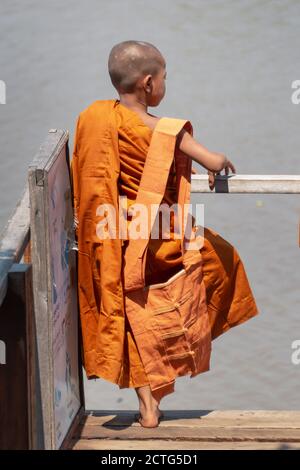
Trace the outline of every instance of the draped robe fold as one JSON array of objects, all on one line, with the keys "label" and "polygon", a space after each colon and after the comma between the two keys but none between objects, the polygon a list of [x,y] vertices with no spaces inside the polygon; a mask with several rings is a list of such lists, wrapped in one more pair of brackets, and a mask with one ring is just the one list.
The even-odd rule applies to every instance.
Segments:
[{"label": "draped robe fold", "polygon": [[[144,164],[153,131],[142,121],[138,114],[122,105],[118,100],[104,100],[95,102],[82,112],[78,118],[71,169],[75,213],[77,220],[76,234],[78,242],[78,279],[79,303],[82,337],[82,359],[88,378],[101,377],[117,384],[120,388],[137,387],[149,384],[124,307],[121,277],[122,271],[122,248],[123,244],[121,240],[97,240],[94,231],[99,218],[94,215],[97,205],[104,202],[112,203],[118,211],[117,196],[127,196],[128,206],[135,201]],[[241,259],[235,247],[210,228],[204,226],[204,244],[201,250],[203,258],[203,273],[206,289],[207,303],[213,340],[229,329],[242,323],[258,314],[257,306]],[[179,239],[162,240],[150,238],[146,266],[146,284],[162,282],[181,269],[182,255]],[[164,197],[162,202],[171,205],[176,202],[176,192],[175,187],[176,175],[172,164]]]}]

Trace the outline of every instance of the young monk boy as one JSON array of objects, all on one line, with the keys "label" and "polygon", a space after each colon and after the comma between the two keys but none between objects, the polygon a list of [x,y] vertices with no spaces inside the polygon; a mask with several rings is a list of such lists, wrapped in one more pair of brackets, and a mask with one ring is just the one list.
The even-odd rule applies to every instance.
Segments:
[{"label": "young monk boy", "polygon": [[[78,269],[79,302],[83,342],[83,360],[88,378],[101,377],[118,384],[120,388],[130,387],[135,388],[139,401],[139,423],[145,427],[156,427],[163,416],[159,408],[159,400],[152,392],[126,313],[122,310],[121,263],[122,251],[115,241],[97,244],[83,216],[91,223],[94,200],[112,200],[116,203],[116,190],[112,189],[116,176],[118,194],[128,197],[129,205],[135,201],[153,131],[160,118],[148,112],[148,107],[157,107],[165,95],[166,61],[158,49],[150,43],[130,40],[115,45],[110,52],[108,66],[110,78],[119,95],[119,99],[97,101],[80,114],[77,126],[73,157],[71,164],[77,227],[79,264]],[[241,259],[233,246],[214,231],[204,226],[204,244],[201,250],[207,302],[213,339],[229,329],[255,316],[258,311]],[[146,272],[146,285],[164,282],[181,268],[182,257],[180,239],[150,239],[147,253]],[[235,167],[223,154],[210,151],[194,139],[184,127],[177,137],[176,144],[181,151],[207,170],[209,177],[209,186],[213,190],[215,174],[224,171],[227,176],[230,170],[235,173]],[[162,203],[172,204],[177,201],[174,186],[176,175],[172,166]],[[93,288],[85,281],[92,271]],[[109,129],[115,132],[115,141],[109,140]],[[83,247],[88,239],[88,249]],[[117,152],[117,164],[113,157]],[[115,153],[110,153],[113,146]]]}]

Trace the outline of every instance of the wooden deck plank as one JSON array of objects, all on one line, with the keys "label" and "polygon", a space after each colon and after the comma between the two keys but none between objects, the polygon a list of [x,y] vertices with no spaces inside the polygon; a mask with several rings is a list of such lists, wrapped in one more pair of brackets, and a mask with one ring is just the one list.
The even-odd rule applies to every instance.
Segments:
[{"label": "wooden deck plank", "polygon": [[[210,410],[180,410],[176,411],[170,410],[164,410],[165,418],[160,422],[160,427],[193,427],[197,426],[206,427],[234,427],[239,428],[243,427],[252,428],[291,428],[300,429],[300,411],[276,411],[254,410],[245,411],[239,410],[212,411]],[[140,427],[139,423],[134,422],[134,411],[121,411],[114,411],[92,412],[83,417],[83,422],[87,425],[108,425],[113,427],[128,426],[136,426]]]},{"label": "wooden deck plank", "polygon": [[249,450],[300,450],[300,443],[286,442],[255,442],[251,441],[237,442],[212,442],[186,441],[158,440],[113,440],[101,439],[93,440],[74,440],[70,445],[70,449],[75,450],[167,450]]},{"label": "wooden deck plank", "polygon": [[80,449],[125,449],[152,448],[179,449],[214,449],[263,448],[268,449],[290,448],[293,444],[295,449],[300,449],[300,411],[232,410],[219,411],[209,410],[164,410],[165,417],[157,428],[143,428],[134,419],[134,411],[125,411],[107,410],[99,412],[88,412],[83,416],[70,441],[69,448]]},{"label": "wooden deck plank", "polygon": [[155,428],[142,428],[139,424],[131,426],[123,427],[89,425],[85,425],[74,434],[73,438],[88,439],[149,439],[169,439],[182,441],[185,440],[210,441],[255,441],[268,442],[279,441],[284,442],[288,441],[293,442],[300,442],[300,429],[286,428],[251,428],[219,427],[218,426],[210,427],[194,426],[196,427],[174,426],[159,426]]}]

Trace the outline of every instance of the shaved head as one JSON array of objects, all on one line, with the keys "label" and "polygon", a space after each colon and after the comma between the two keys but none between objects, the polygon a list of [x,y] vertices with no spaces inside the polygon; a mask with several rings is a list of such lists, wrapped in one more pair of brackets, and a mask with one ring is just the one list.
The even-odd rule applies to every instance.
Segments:
[{"label": "shaved head", "polygon": [[138,80],[143,77],[149,74],[155,76],[163,66],[165,68],[165,61],[159,50],[153,45],[147,42],[130,40],[116,44],[111,50],[108,61],[108,65],[109,73],[112,83],[119,93],[130,93],[134,92]]}]

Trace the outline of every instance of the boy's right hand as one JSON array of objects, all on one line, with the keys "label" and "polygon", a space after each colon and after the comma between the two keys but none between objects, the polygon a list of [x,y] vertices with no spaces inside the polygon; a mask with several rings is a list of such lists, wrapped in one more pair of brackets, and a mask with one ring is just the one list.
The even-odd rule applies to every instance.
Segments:
[{"label": "boy's right hand", "polygon": [[[210,190],[213,190],[215,186],[215,175],[220,175],[221,173],[221,171],[217,172],[209,170],[208,169],[209,183]],[[224,168],[223,168],[225,171],[225,175],[228,175],[230,170],[234,173],[236,173],[236,170],[233,164],[226,158],[226,162]]]},{"label": "boy's right hand", "polygon": [[228,175],[229,173],[229,168],[233,173],[237,173],[236,172],[235,168],[232,162],[227,159],[227,158],[226,156],[226,161],[223,169],[225,170],[225,175]]}]

